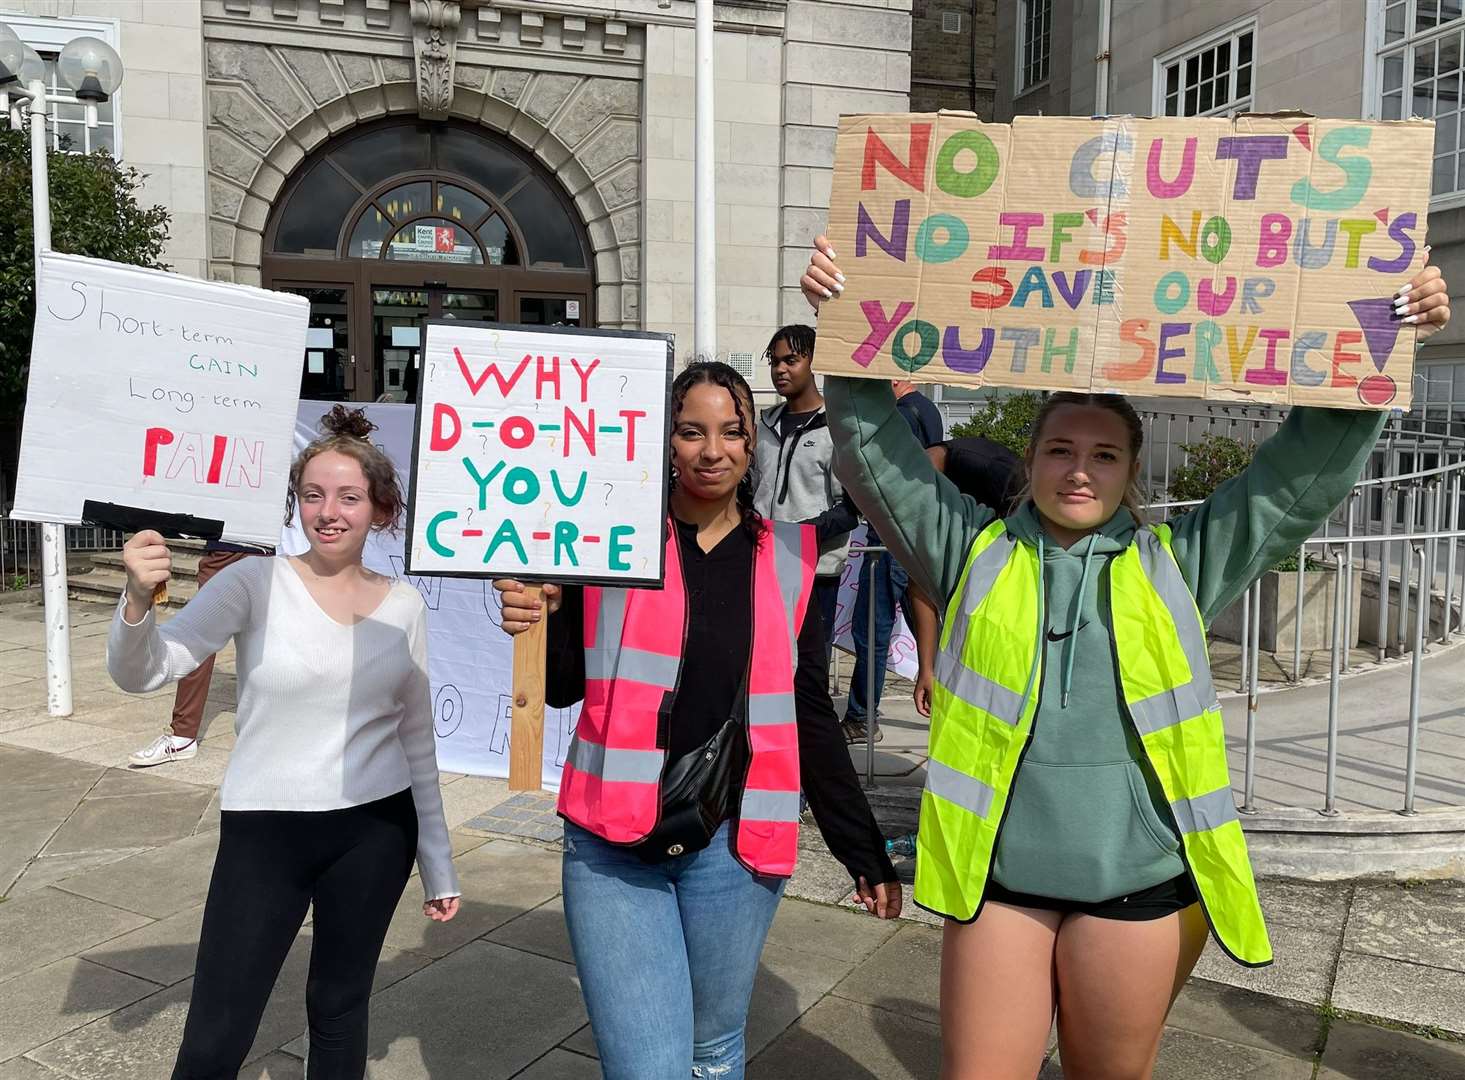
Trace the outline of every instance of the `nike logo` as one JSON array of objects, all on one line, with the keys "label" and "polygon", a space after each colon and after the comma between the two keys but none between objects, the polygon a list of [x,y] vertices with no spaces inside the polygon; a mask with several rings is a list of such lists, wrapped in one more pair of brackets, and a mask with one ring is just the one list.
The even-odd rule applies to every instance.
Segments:
[{"label": "nike logo", "polygon": [[[1071,630],[1060,635],[1050,628],[1047,635],[1050,642],[1059,642],[1073,635],[1077,631]],[[1081,630],[1089,624],[1085,622],[1076,629]]]}]

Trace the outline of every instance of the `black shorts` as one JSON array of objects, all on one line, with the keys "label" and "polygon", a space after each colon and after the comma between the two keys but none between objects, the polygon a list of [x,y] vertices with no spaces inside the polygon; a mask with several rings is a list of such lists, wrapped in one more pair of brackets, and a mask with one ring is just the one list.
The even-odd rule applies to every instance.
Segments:
[{"label": "black shorts", "polygon": [[1013,906],[1088,915],[1094,917],[1126,921],[1146,921],[1161,918],[1184,909],[1197,902],[1198,897],[1189,876],[1183,874],[1158,885],[1124,896],[1098,902],[1087,902],[1012,892],[989,878],[984,899]]}]

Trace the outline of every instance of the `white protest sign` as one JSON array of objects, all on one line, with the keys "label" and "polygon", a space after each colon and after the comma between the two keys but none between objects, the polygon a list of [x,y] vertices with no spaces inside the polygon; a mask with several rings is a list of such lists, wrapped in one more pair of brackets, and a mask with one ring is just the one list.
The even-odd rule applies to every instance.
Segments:
[{"label": "white protest sign", "polygon": [[673,358],[669,335],[570,328],[527,329],[437,320],[426,328],[408,529],[408,568],[412,573],[504,577],[604,583],[627,587],[660,583],[663,574],[668,458],[667,404]]},{"label": "white protest sign", "polygon": [[[440,770],[498,777],[509,776],[509,756],[513,639],[501,631],[499,598],[489,581],[404,575],[404,533],[372,532],[363,553],[363,563],[379,573],[403,580],[418,589],[427,607],[429,672]],[[392,460],[404,491],[408,480],[416,408],[399,404],[365,404],[366,416],[379,427],[370,437]],[[557,791],[569,743],[579,712],[578,704],[570,709],[546,708],[542,760],[542,778],[545,788]],[[333,402],[301,401],[294,436],[296,454],[320,435],[319,422]],[[296,514],[295,525],[286,528],[279,542],[280,554],[301,554],[309,548]]]},{"label": "white protest sign", "polygon": [[37,307],[13,517],[77,525],[87,500],[224,521],[224,538],[271,545],[278,537],[291,454],[309,309],[303,298],[53,252],[41,257]]}]

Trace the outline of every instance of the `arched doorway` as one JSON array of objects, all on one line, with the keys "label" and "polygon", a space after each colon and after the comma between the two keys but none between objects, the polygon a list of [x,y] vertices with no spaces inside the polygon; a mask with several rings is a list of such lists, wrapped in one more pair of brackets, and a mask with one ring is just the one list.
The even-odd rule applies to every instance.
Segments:
[{"label": "arched doorway", "polygon": [[265,231],[262,276],[266,288],[304,295],[311,301],[311,325],[301,387],[302,398],[333,400],[413,400],[423,320],[442,317],[544,325],[594,325],[590,246],[572,205],[554,179],[510,142],[477,127],[402,119],[356,129],[325,145],[302,163],[283,190]]}]

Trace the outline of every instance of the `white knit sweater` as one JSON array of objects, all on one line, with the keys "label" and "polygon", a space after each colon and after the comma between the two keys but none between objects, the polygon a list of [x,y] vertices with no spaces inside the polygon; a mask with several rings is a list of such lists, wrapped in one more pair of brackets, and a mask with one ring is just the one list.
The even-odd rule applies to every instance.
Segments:
[{"label": "white knit sweater", "polygon": [[136,625],[125,621],[125,595],[115,615],[108,642],[108,671],[122,690],[143,694],[190,673],[233,638],[236,642],[238,679],[237,738],[220,791],[221,810],[323,811],[365,804],[411,787],[419,824],[417,859],[427,899],[459,895],[439,786],[427,658],[426,610],[418,591],[398,581],[371,616],[348,627],[324,613],[286,557],[251,557],[227,567],[210,580],[176,617],[159,627],[151,611]]}]

